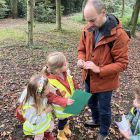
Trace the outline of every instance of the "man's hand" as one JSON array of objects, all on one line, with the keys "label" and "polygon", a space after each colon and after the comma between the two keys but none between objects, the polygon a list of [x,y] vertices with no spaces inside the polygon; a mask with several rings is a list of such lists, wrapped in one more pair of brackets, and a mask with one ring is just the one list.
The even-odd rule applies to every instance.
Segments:
[{"label": "man's hand", "polygon": [[72,105],[74,102],[74,100],[70,99],[67,100],[67,105]]},{"label": "man's hand", "polygon": [[93,71],[95,73],[100,73],[100,67],[94,64],[94,62],[90,61],[86,61],[84,67],[84,69],[89,69]]},{"label": "man's hand", "polygon": [[77,65],[79,68],[83,68],[85,64],[85,61],[81,59],[79,59],[77,63]]}]

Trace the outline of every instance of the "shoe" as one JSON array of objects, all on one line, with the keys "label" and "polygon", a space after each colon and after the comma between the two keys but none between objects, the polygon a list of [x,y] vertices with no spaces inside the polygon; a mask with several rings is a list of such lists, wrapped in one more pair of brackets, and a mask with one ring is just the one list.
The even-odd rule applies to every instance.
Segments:
[{"label": "shoe", "polygon": [[44,138],[48,140],[55,140],[54,136],[49,132],[45,132],[44,134]]},{"label": "shoe", "polygon": [[97,140],[106,140],[107,136],[102,136],[100,133],[97,138]]},{"label": "shoe", "polygon": [[57,139],[60,140],[68,140],[66,136],[65,135],[64,130],[58,130],[58,132]]},{"label": "shoe", "polygon": [[67,136],[71,136],[72,133],[69,127],[69,124],[66,124],[64,127],[64,132]]},{"label": "shoe", "polygon": [[99,127],[100,125],[100,123],[95,123],[95,121],[91,120],[89,120],[85,122],[84,126],[87,127],[94,127],[92,128],[96,127]]}]

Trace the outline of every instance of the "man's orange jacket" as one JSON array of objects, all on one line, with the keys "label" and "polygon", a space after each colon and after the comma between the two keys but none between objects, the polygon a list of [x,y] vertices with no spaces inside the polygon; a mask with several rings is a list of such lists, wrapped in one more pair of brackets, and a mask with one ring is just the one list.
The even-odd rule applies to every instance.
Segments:
[{"label": "man's orange jacket", "polygon": [[[93,47],[94,41],[94,31],[95,30],[91,31],[87,24],[84,29],[83,28],[82,34],[78,48],[78,59],[81,59],[85,61],[93,61],[96,65],[100,67],[100,73],[98,74],[95,73],[90,70],[89,72],[90,76],[90,89],[91,93],[95,93],[99,92],[110,91],[116,89],[119,85],[119,74],[127,68],[128,62],[128,45],[130,40],[125,31],[123,30],[122,25],[118,19],[116,19],[118,23],[115,27],[112,27],[113,23],[110,23],[109,27],[105,30],[101,38],[97,44]],[[87,70],[83,70],[82,75],[82,79],[84,82],[87,76]],[[109,42],[111,42],[113,46],[111,47],[113,48],[110,47]],[[108,17],[111,18],[113,17]]]}]

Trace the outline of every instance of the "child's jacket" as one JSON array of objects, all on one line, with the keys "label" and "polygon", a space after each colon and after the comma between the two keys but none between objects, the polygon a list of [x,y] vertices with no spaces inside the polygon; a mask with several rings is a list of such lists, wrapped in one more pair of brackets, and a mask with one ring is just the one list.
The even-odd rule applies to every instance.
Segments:
[{"label": "child's jacket", "polygon": [[126,117],[128,119],[129,119],[131,126],[132,135],[139,135],[140,137],[140,109],[138,109],[134,107],[132,107],[130,111]]},{"label": "child's jacket", "polygon": [[[56,91],[54,92],[57,92],[57,94],[53,93],[54,91],[52,91],[48,94],[47,93],[48,103],[51,104],[57,104],[63,107],[66,107],[67,105],[67,98],[65,98],[61,96],[59,91]],[[21,104],[17,107],[16,112],[16,116],[19,121],[24,122],[25,122],[26,119],[24,117],[21,111],[22,110],[22,106],[23,102],[24,101],[26,96],[27,96],[27,88],[25,88],[20,97],[18,101],[19,104]]]},{"label": "child's jacket", "polygon": [[[75,81],[74,81],[72,76],[67,72],[62,74],[64,75],[64,79],[61,78],[55,75],[51,74],[48,77],[49,83],[57,89],[57,90],[56,94],[60,94],[58,95],[65,99],[69,98],[73,95],[75,88],[78,88],[78,86],[77,86]],[[56,117],[61,119],[66,118],[70,116],[72,116],[72,114],[68,114],[63,112],[64,110],[64,105],[63,107],[57,104],[58,105],[54,104],[53,103]],[[65,103],[65,104],[67,103],[67,99]],[[53,102],[53,99],[52,100]]]},{"label": "child's jacket", "polygon": [[[23,125],[23,131],[25,135],[34,135],[41,134],[48,130],[50,127],[51,122],[52,118],[52,114],[51,113],[47,113],[44,111],[43,111],[39,114],[37,114],[36,108],[32,105],[34,105],[33,99],[31,96],[28,101],[23,105],[22,109],[23,113],[23,117],[25,118],[25,121]],[[42,102],[43,107],[46,108],[47,106],[47,98],[45,99],[43,99]]]}]

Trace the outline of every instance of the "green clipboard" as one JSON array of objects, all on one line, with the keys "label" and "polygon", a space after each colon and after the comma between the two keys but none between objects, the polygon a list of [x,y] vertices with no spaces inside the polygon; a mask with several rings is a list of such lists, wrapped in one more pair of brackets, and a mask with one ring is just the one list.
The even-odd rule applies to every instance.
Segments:
[{"label": "green clipboard", "polygon": [[73,104],[68,106],[64,109],[64,113],[72,114],[76,115],[80,114],[80,113],[84,108],[88,101],[91,96],[91,94],[90,93],[79,90],[75,90],[75,91],[72,97],[70,98],[74,100],[74,103]]}]

